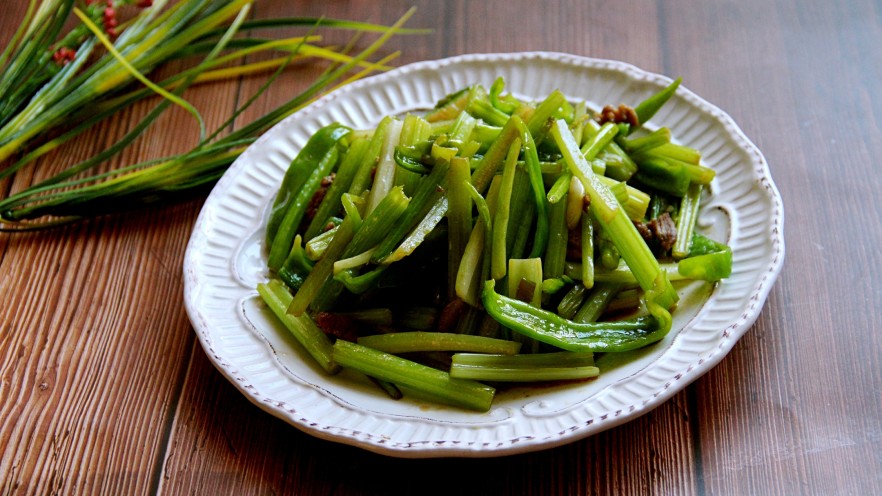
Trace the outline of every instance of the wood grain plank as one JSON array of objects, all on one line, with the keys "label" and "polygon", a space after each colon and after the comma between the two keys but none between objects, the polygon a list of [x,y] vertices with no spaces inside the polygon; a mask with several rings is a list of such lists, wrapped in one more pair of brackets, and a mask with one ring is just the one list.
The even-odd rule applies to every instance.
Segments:
[{"label": "wood grain plank", "polygon": [[[685,72],[689,86],[731,112],[766,155],[785,201],[786,267],[759,321],[723,363],[698,383],[703,481],[707,491],[722,494],[862,494],[878,483],[879,459],[874,441],[881,435],[878,410],[879,359],[854,348],[856,338],[868,349],[879,349],[878,334],[860,331],[878,326],[878,297],[870,282],[879,279],[880,216],[870,214],[866,200],[880,191],[872,157],[880,152],[876,117],[878,85],[868,83],[878,72],[878,64],[853,64],[846,61],[880,58],[866,51],[880,40],[879,23],[860,21],[877,17],[870,2],[854,2],[844,11],[826,3],[777,2],[776,8],[738,3],[713,8],[701,2],[671,4],[668,19],[693,17],[713,38],[688,30],[671,31],[670,50],[684,52],[675,70]],[[719,55],[710,61],[700,55],[709,51]]]}]

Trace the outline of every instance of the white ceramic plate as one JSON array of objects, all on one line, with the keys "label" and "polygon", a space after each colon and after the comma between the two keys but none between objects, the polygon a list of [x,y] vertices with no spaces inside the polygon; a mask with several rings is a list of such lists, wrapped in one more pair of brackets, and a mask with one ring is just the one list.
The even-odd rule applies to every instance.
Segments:
[{"label": "white ceramic plate", "polygon": [[556,88],[573,100],[584,100],[596,109],[606,104],[635,104],[668,84],[671,80],[624,63],[556,53],[525,53],[469,55],[414,64],[346,86],[281,122],[241,155],[210,193],[193,231],[184,263],[186,307],[200,342],[217,368],[254,403],[266,411],[315,436],[398,457],[483,457],[534,451],[568,443],[616,426],[656,407],[718,363],[756,319],[783,263],[783,207],[763,156],[724,112],[682,87],[650,123],[669,127],[677,141],[702,150],[705,163],[717,171],[712,195],[702,206],[700,230],[733,247],[734,274],[712,290],[698,283],[680,288],[681,300],[671,334],[661,342],[615,362],[601,362],[601,375],[596,381],[543,388],[522,387],[499,392],[489,413],[476,413],[405,399],[396,402],[347,372],[330,378],[308,360],[298,345],[259,302],[254,286],[266,279],[263,219],[288,164],[313,132],[335,120],[357,129],[375,126],[384,115],[430,108],[438,99],[465,86],[480,83],[488,87],[498,75],[505,78],[507,90],[522,98],[540,99]]}]

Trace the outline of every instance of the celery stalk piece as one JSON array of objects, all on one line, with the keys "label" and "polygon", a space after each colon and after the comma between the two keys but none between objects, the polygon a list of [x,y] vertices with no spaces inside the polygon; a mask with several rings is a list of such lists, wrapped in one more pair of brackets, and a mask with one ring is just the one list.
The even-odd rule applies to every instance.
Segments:
[{"label": "celery stalk piece", "polygon": [[332,273],[333,265],[341,256],[354,235],[353,220],[347,216],[338,227],[322,258],[315,265],[288,306],[287,313],[296,316],[302,315],[313,301],[320,290]]},{"label": "celery stalk piece", "polygon": [[520,349],[522,344],[517,342],[480,336],[439,332],[412,331],[366,336],[358,338],[358,344],[391,354],[434,351],[454,351],[476,353],[488,353],[506,355],[515,355]]},{"label": "celery stalk piece", "polygon": [[322,232],[331,216],[340,209],[341,196],[347,192],[364,158],[365,153],[369,145],[369,141],[365,139],[355,139],[351,143],[341,162],[334,179],[327,191],[314,216],[305,232],[304,237],[307,242]]},{"label": "celery stalk piece", "polygon": [[569,191],[573,176],[568,172],[563,172],[553,184],[549,190],[546,197],[549,204],[557,204]]},{"label": "celery stalk piece", "polygon": [[379,162],[377,165],[369,195],[367,201],[366,214],[370,214],[391,189],[394,185],[397,165],[394,159],[395,148],[399,142],[401,130],[403,123],[399,120],[395,119],[391,123],[387,132],[381,153]]},{"label": "celery stalk piece", "polygon": [[594,274],[595,270],[594,265],[594,222],[590,215],[583,215],[581,219],[580,233],[581,249],[581,253],[580,257],[582,265],[582,286],[589,289],[593,287],[594,283]]},{"label": "celery stalk piece", "polygon": [[557,307],[557,314],[567,319],[572,319],[581,306],[589,290],[589,289],[580,284],[575,284],[564,296],[559,303]]},{"label": "celery stalk piece", "polygon": [[485,200],[474,187],[470,188],[473,193],[472,197],[478,207],[479,217],[472,231],[465,249],[456,278],[456,293],[458,297],[473,307],[480,307],[480,291],[483,278],[483,261],[490,257],[489,251],[491,242],[492,224],[492,214],[495,209],[501,179],[497,176],[491,183]]},{"label": "celery stalk piece", "polygon": [[455,286],[457,273],[472,229],[472,201],[470,193],[470,161],[465,158],[457,157],[452,160],[448,176],[448,240],[448,300],[453,300],[456,296]]},{"label": "celery stalk piece", "polygon": [[669,128],[663,127],[644,136],[632,138],[626,138],[622,137],[618,142],[628,154],[636,154],[654,149],[670,143],[671,137],[671,133]]},{"label": "celery stalk piece", "polygon": [[536,225],[530,257],[540,257],[544,255],[548,236],[548,230],[546,194],[542,177],[541,166],[538,155],[537,145],[528,127],[521,122],[519,126],[522,135],[521,137],[524,149],[524,161],[525,169],[528,175],[534,199],[536,219]]},{"label": "celery stalk piece", "polygon": [[685,196],[682,198],[676,225],[677,231],[677,237],[672,248],[672,255],[675,260],[680,260],[684,258],[688,255],[692,240],[692,236],[699,212],[702,187],[700,184],[691,184]]},{"label": "celery stalk piece", "polygon": [[326,372],[333,374],[338,372],[341,368],[332,360],[332,345],[329,338],[317,326],[308,315],[295,316],[285,312],[293,298],[281,281],[273,279],[268,282],[259,284],[257,290],[263,300],[276,316],[292,334],[295,338]]},{"label": "celery stalk piece", "polygon": [[485,381],[506,382],[529,382],[583,379],[597,377],[601,371],[594,365],[593,352],[553,352],[552,353],[524,354],[511,356],[467,353],[457,353],[453,355],[450,371],[450,377]]},{"label": "celery stalk piece", "polygon": [[[619,181],[628,181],[638,168],[637,165],[631,157],[614,141],[608,144],[607,147],[597,156],[604,160],[605,164],[603,173],[610,178]],[[598,133],[601,127],[594,119],[587,119],[583,128],[583,137],[581,142],[577,142],[581,148],[587,145],[588,141]]]},{"label": "celery stalk piece", "polygon": [[558,90],[554,90],[535,108],[527,123],[530,134],[537,142],[541,142],[545,137],[547,131],[546,129],[547,123],[561,107],[567,104],[566,97]]},{"label": "celery stalk piece", "polygon": [[581,306],[572,318],[573,321],[581,323],[596,322],[604,312],[610,302],[620,290],[621,286],[617,284],[607,283],[597,283],[594,287]]},{"label": "celery stalk piece", "polygon": [[306,243],[305,252],[307,257],[314,262],[320,260],[324,254],[328,246],[333,239],[336,232],[339,226],[336,226],[313,238],[308,242]]},{"label": "celery stalk piece", "polygon": [[659,299],[658,304],[667,309],[672,308],[678,299],[678,295],[659,266],[658,262],[608,187],[598,180],[577,145],[564,120],[556,120],[551,129],[551,134],[562,153],[571,172],[581,180],[591,200],[590,209],[602,229],[607,233],[645,291],[655,288]]},{"label": "celery stalk piece", "polygon": [[358,196],[362,196],[364,192],[371,188],[371,178],[374,168],[380,161],[383,148],[387,136],[394,120],[392,117],[386,116],[379,123],[373,134],[360,166],[349,188],[348,193]]},{"label": "celery stalk piece", "polygon": [[564,266],[566,259],[566,254],[568,238],[568,233],[566,223],[566,214],[568,199],[568,193],[565,193],[560,201],[551,205],[548,211],[549,223],[549,231],[544,260],[543,259],[545,278],[557,278],[564,274]]},{"label": "celery stalk piece", "polygon": [[517,161],[521,146],[520,139],[516,138],[510,147],[505,161],[497,206],[493,221],[492,236],[491,267],[491,276],[497,280],[503,278],[506,274],[507,264],[506,259],[507,233],[509,222],[512,192]]},{"label": "celery stalk piece", "polygon": [[627,197],[627,203],[623,204],[622,206],[630,219],[636,221],[640,221],[644,219],[647,210],[651,199],[648,194],[626,183],[618,181],[606,176],[596,175],[597,179],[602,183],[612,189],[619,187],[620,184],[624,184]]},{"label": "celery stalk piece", "polygon": [[445,161],[439,161],[429,174],[421,179],[407,209],[396,224],[387,234],[376,250],[372,258],[372,263],[382,263],[387,264],[392,262],[386,260],[399,245],[402,241],[428,214],[442,199],[449,167],[449,163]]},{"label": "celery stalk piece", "polygon": [[334,345],[332,357],[334,361],[343,367],[359,371],[369,376],[417,391],[432,398],[437,402],[479,411],[489,411],[495,392],[494,388],[471,380],[451,378],[448,373],[386,353],[343,340],[338,339]]},{"label": "celery stalk piece", "polygon": [[498,136],[485,154],[484,157],[472,174],[472,184],[479,192],[483,194],[489,186],[498,169],[504,162],[512,143],[519,137],[520,129],[523,124],[522,118],[513,114],[502,128]]},{"label": "celery stalk piece", "polygon": [[448,201],[446,197],[442,197],[438,203],[434,204],[427,214],[413,230],[389,256],[384,258],[381,263],[387,265],[396,262],[413,253],[426,238],[430,234],[446,215],[448,207]]},{"label": "celery stalk piece", "polygon": [[567,229],[572,230],[576,229],[580,224],[584,207],[584,198],[585,196],[584,187],[579,179],[575,177],[571,177],[567,199],[567,204],[565,216]]},{"label": "celery stalk piece", "polygon": [[518,289],[522,280],[530,284],[533,288],[529,298],[524,300],[537,308],[541,307],[543,278],[542,261],[540,258],[530,258],[528,259],[511,259],[508,261],[509,273],[507,284],[507,294],[513,298],[519,293]]}]

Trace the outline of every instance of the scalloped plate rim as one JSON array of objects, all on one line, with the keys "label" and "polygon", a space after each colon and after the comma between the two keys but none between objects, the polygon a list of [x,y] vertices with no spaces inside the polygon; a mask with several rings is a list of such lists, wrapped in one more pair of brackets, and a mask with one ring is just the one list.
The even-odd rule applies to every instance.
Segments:
[{"label": "scalloped plate rim", "polygon": [[632,79],[641,79],[655,84],[670,82],[670,78],[641,69],[629,63],[614,60],[585,57],[567,53],[537,51],[533,52],[476,53],[413,63],[385,73],[360,80],[328,94],[284,120],[265,133],[243,152],[214,187],[196,221],[185,253],[184,268],[184,297],[186,310],[201,345],[216,369],[259,408],[318,438],[359,447],[376,453],[403,458],[502,456],[551,448],[576,441],[626,422],[658,406],[719,363],[755,322],[782,268],[784,255],[783,210],[780,194],[772,180],[768,165],[763,155],[727,113],[681,85],[677,93],[724,126],[730,137],[742,145],[742,150],[752,155],[754,172],[776,208],[769,225],[775,235],[770,241],[774,249],[774,255],[765,270],[765,275],[748,296],[750,302],[741,318],[729,326],[711,352],[675,375],[663,388],[639,405],[632,405],[628,411],[609,412],[581,426],[573,426],[569,433],[536,441],[512,442],[490,446],[462,446],[447,440],[417,440],[406,443],[387,444],[369,433],[343,429],[336,431],[333,426],[315,427],[304,417],[293,414],[254,388],[253,384],[243,385],[242,374],[233,363],[214,350],[211,327],[196,300],[200,288],[197,267],[200,256],[198,250],[203,242],[201,230],[210,222],[211,209],[247,164],[252,154],[282,130],[307,113],[319,111],[334,100],[383,82],[393,82],[396,76],[431,68],[455,70],[458,63],[514,61],[529,59],[573,65],[589,70],[603,69],[624,73]]}]

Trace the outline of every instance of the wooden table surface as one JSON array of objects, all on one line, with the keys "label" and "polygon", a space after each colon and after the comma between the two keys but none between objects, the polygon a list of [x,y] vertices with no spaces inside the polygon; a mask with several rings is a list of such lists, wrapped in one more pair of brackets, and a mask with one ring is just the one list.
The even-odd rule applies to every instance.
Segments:
[{"label": "wooden table surface", "polygon": [[[204,198],[93,220],[46,232],[0,236],[0,494],[543,494],[882,494],[882,241],[882,164],[882,3],[870,0],[621,1],[323,1],[257,0],[254,17],[314,14],[391,24],[411,5],[419,7],[409,26],[435,28],[433,34],[394,38],[383,51],[403,50],[395,65],[471,52],[556,51],[625,61],[650,71],[684,79],[684,85],[728,112],[764,153],[785,205],[786,258],[783,270],[757,322],[716,367],[657,408],[627,424],[555,449],[498,458],[410,460],[392,458],[311,437],[254,406],[214,368],[196,339],[182,303],[182,262],[187,240]],[[197,136],[189,116],[174,110],[121,157],[126,163],[188,148]],[[221,123],[239,95],[256,90],[259,79],[205,85],[186,94],[211,122]],[[42,165],[95,151],[148,111],[122,115]],[[318,71],[307,68],[286,76],[242,119],[253,118],[285,100]],[[0,18],[0,43],[6,44],[28,3],[12,0]],[[18,191],[41,175],[27,172],[1,184],[3,191]]]}]

